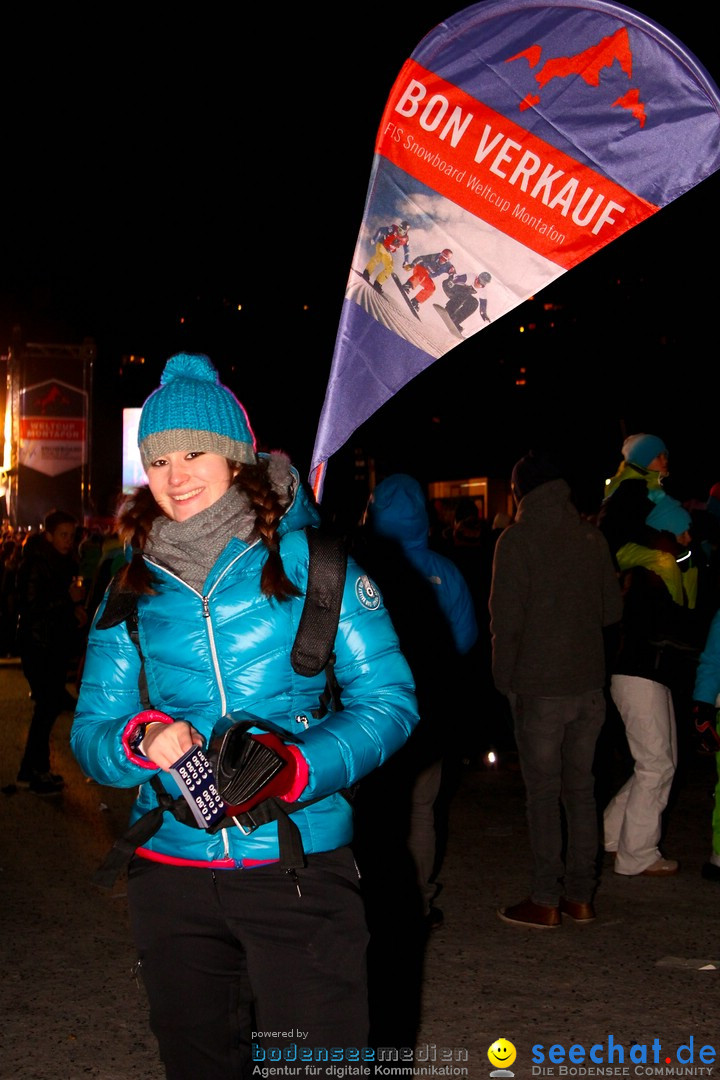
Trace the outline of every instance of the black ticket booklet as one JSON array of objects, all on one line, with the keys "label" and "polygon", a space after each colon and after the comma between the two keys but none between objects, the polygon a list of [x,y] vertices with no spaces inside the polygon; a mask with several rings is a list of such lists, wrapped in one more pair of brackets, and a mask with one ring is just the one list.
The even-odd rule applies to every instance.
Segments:
[{"label": "black ticket booklet", "polygon": [[218,757],[217,783],[225,802],[232,806],[241,805],[257,794],[285,765],[283,758],[270,747],[247,734],[246,724],[236,724],[225,733]]}]

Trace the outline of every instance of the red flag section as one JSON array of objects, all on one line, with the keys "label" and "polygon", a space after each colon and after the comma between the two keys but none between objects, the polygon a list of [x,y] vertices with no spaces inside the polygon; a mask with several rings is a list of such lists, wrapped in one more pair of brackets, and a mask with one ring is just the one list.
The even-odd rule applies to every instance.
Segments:
[{"label": "red flag section", "polygon": [[[619,235],[659,209],[566,154],[409,60],[386,106],[375,152],[427,187],[567,270]],[[439,141],[444,149],[435,149]]]}]

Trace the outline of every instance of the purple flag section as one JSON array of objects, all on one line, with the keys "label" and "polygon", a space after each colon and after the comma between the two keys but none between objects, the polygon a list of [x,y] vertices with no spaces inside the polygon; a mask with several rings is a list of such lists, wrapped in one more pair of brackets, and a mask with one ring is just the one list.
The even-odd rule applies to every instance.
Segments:
[{"label": "purple flag section", "polygon": [[321,499],[327,461],[379,407],[430,364],[720,168],[720,92],[700,62],[673,35],[638,12],[604,0],[484,0],[455,14],[426,35],[403,66],[392,89],[379,126],[364,212],[347,284],[329,378],[312,457],[310,478],[317,500]]}]

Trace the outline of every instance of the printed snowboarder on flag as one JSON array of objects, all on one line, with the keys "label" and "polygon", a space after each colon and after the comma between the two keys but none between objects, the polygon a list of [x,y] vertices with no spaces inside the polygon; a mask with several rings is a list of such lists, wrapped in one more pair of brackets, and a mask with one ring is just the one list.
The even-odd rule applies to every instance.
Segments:
[{"label": "printed snowboarder on flag", "polygon": [[[409,253],[409,222],[404,220],[399,224],[394,224],[380,227],[376,232],[372,241],[375,249],[375,253],[364,268],[362,275],[379,293],[383,292],[382,286],[394,270],[393,253],[404,247],[406,258]],[[378,266],[382,267],[375,280],[370,277]]]},{"label": "printed snowboarder on flag", "polygon": [[[452,275],[456,272],[451,260],[453,254],[452,250],[445,247],[442,251],[418,256],[411,261],[406,261],[403,265],[403,269],[412,272],[409,278],[401,286],[417,313],[419,305],[425,302],[434,294],[436,287],[433,279],[441,274]],[[416,295],[410,295],[417,289]]]},{"label": "printed snowboarder on flag", "polygon": [[454,275],[445,279],[442,284],[444,291],[449,298],[445,306],[433,305],[449,327],[462,336],[463,322],[479,310],[483,322],[490,322],[487,312],[487,298],[476,296],[477,290],[485,288],[493,279],[489,272],[479,272],[470,283],[467,274]]}]

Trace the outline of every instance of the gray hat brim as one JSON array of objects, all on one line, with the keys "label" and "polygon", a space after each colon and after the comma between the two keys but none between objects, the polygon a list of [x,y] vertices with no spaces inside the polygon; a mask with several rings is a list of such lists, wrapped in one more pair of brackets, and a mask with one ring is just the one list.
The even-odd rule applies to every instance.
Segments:
[{"label": "gray hat brim", "polygon": [[139,448],[143,466],[146,470],[150,463],[170,453],[180,451],[200,451],[219,455],[239,463],[248,464],[256,464],[256,455],[251,443],[235,441],[230,437],[213,432],[179,428],[152,433],[144,439]]}]

